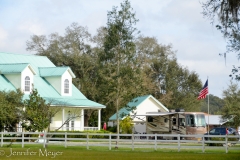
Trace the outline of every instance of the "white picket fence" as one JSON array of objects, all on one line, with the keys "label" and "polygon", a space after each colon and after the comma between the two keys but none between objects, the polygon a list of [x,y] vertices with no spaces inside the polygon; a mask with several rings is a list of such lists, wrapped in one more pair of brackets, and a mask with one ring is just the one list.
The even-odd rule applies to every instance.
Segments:
[{"label": "white picket fence", "polygon": [[[64,147],[71,146],[85,146],[87,150],[92,146],[101,146],[108,147],[109,150],[121,147],[124,148],[130,148],[133,150],[137,148],[153,148],[154,150],[166,148],[177,149],[179,153],[181,149],[201,149],[204,153],[206,148],[217,149],[224,149],[227,154],[231,144],[240,144],[240,136],[228,135],[218,135],[220,136],[212,135],[188,135],[156,134],[117,134],[87,133],[79,133],[57,132],[52,133],[34,132],[1,132],[1,147],[7,144],[21,144],[22,148],[27,144],[36,144],[41,143],[44,148],[48,145],[64,145]],[[217,137],[225,139],[223,141],[219,141],[205,140],[208,136],[208,138]],[[222,146],[208,146],[209,143],[213,144],[214,143],[222,144]],[[229,138],[235,138],[235,141],[230,141]],[[61,138],[53,136],[61,136]],[[80,137],[78,138],[70,138],[72,137]],[[236,149],[240,149],[237,146]]]}]

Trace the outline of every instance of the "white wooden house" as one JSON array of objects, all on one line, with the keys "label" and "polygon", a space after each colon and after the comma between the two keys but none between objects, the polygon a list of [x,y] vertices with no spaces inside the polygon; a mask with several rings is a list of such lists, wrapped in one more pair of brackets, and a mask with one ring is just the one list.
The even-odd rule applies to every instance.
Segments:
[{"label": "white wooden house", "polygon": [[[23,100],[28,98],[33,86],[37,90],[41,97],[51,104],[52,107],[59,107],[60,111],[53,117],[50,125],[50,129],[53,130],[61,126],[70,115],[74,112],[75,116],[77,113],[79,116],[78,118],[74,119],[62,128],[62,130],[77,130],[81,131],[86,130],[101,130],[101,109],[106,108],[106,106],[90,100],[85,97],[72,83],[72,79],[76,77],[69,67],[56,67],[46,56],[41,56],[22,54],[0,53],[0,90],[5,91],[15,90],[19,88],[24,94]],[[92,127],[84,126],[84,109],[89,109],[98,110],[98,127]]]},{"label": "white wooden house", "polygon": [[[133,120],[134,125],[133,128],[133,132],[136,133],[140,133],[142,134],[146,132],[146,126],[145,124],[146,120],[146,116],[140,116],[146,114],[146,112],[169,112],[169,110],[161,103],[155,98],[151,95],[144,95],[146,96],[142,96],[132,99],[126,106],[126,107],[121,108],[118,113],[119,120],[123,120],[128,114]],[[109,118],[108,126],[114,126],[117,124],[117,120],[116,113]],[[132,108],[134,110],[128,110]]]}]

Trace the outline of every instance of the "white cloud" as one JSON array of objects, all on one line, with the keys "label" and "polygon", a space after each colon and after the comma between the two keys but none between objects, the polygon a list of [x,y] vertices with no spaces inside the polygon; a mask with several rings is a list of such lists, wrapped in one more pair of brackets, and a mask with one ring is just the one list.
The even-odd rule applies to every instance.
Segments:
[{"label": "white cloud", "polygon": [[1,48],[6,46],[6,44],[5,40],[6,40],[8,35],[7,32],[8,31],[5,31],[0,25],[0,46]]},{"label": "white cloud", "polygon": [[27,34],[30,34],[41,35],[46,33],[46,32],[43,26],[40,26],[42,25],[37,23],[31,22],[25,22],[21,24],[18,28],[20,31],[21,32],[31,32]]},{"label": "white cloud", "polygon": [[[173,50],[177,50],[176,54],[180,64],[189,68],[190,71],[196,71],[199,75],[200,79],[204,82],[209,75],[209,87],[211,84],[211,93],[221,97],[222,89],[226,87],[229,81],[228,75],[231,73],[232,64],[239,65],[234,54],[227,56],[226,68],[224,58],[217,55],[224,52],[226,43],[221,34],[215,27],[211,25],[209,21],[203,18],[201,5],[199,1],[187,0],[163,0],[165,1],[153,0],[149,1],[143,0],[131,1],[132,8],[136,12],[136,16],[139,20],[137,27],[143,35],[157,38],[159,43],[163,44],[167,44],[171,43],[173,46]],[[43,34],[48,35],[55,32],[63,35],[66,27],[75,22],[82,26],[87,26],[91,34],[94,34],[100,26],[106,25],[107,19],[107,11],[111,11],[113,6],[119,6],[124,0],[93,0],[85,1],[73,0],[69,1],[65,0],[33,0],[23,0],[19,1],[11,0],[1,0],[0,5],[0,51],[18,53],[30,53],[25,50],[26,46],[26,41],[29,40],[31,35],[36,34]]]}]

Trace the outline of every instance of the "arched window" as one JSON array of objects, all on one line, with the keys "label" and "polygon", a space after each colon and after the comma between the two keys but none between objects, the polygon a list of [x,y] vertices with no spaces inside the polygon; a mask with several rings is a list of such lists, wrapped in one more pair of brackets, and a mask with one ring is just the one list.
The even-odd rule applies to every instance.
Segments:
[{"label": "arched window", "polygon": [[31,77],[27,76],[25,78],[25,91],[30,92],[30,78]]},{"label": "arched window", "polygon": [[67,79],[65,79],[64,84],[64,93],[69,93],[69,80]]}]

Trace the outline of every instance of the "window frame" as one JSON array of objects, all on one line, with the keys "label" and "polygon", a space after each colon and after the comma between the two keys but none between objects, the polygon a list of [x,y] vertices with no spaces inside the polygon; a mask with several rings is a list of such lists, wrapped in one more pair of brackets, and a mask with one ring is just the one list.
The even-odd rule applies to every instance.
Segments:
[{"label": "window frame", "polygon": [[24,91],[26,92],[30,92],[31,90],[31,80],[29,76],[26,76],[24,80]]},{"label": "window frame", "polygon": [[69,82],[68,78],[67,80],[66,78],[64,81],[64,94],[69,94],[70,87]]}]

